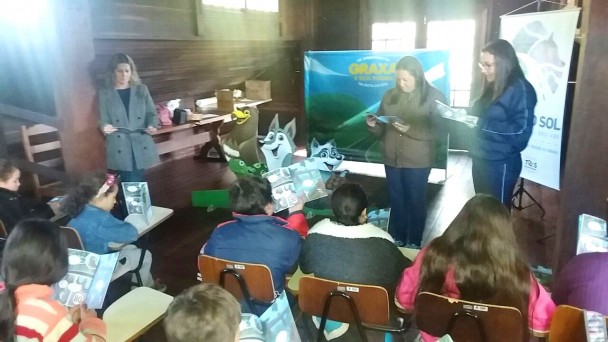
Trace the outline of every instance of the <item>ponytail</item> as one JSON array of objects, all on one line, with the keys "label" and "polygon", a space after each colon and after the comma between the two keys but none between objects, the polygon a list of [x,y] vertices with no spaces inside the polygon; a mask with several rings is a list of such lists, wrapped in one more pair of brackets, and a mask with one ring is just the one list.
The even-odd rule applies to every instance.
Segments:
[{"label": "ponytail", "polygon": [[6,342],[12,342],[14,339],[14,335],[16,315],[16,300],[14,292],[14,287],[8,284],[4,284],[5,288],[0,293],[0,340]]},{"label": "ponytail", "polygon": [[[68,192],[64,201],[62,209],[67,215],[73,218],[79,215],[83,210],[86,204],[88,204],[93,198],[99,194],[107,179],[105,172],[97,171],[84,177],[72,188]],[[104,196],[109,192],[115,191],[117,185],[112,182],[112,185],[107,188],[103,193]]]}]

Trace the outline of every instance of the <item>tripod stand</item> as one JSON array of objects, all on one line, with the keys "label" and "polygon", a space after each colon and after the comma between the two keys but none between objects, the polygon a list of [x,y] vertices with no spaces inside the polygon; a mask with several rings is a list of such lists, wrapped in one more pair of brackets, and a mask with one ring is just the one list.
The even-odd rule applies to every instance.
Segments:
[{"label": "tripod stand", "polygon": [[[535,205],[539,207],[542,213],[541,215],[541,219],[545,217],[546,211],[539,202],[535,200],[535,199],[524,187],[525,178],[521,178],[518,186],[512,197],[512,207],[520,211]],[[525,206],[522,205],[524,194],[533,202]]]}]

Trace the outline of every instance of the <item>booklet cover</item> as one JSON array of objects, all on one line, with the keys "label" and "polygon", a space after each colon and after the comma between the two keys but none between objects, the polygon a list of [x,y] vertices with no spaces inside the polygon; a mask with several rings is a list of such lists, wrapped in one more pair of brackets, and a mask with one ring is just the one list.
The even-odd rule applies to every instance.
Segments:
[{"label": "booklet cover", "polygon": [[68,272],[64,278],[52,286],[54,290],[53,298],[57,300],[67,307],[71,307],[76,306],[82,303],[86,303],[87,307],[93,309],[99,309],[101,308],[118,259],[119,252],[100,255],[81,250],[69,249],[68,266]]},{"label": "booklet cover", "polygon": [[303,202],[308,202],[329,195],[326,189],[321,175],[313,157],[286,167],[276,169],[261,175],[270,182],[272,189],[272,194],[274,202],[274,211],[277,212],[294,206],[298,201],[298,196]]},{"label": "booklet cover", "polygon": [[152,206],[149,193],[148,182],[123,182],[122,186],[126,204],[129,215],[142,215],[145,219],[146,223],[150,224],[152,217]]},{"label": "booklet cover", "polygon": [[372,113],[368,113],[368,116],[372,116],[376,118],[378,121],[386,124],[390,124],[396,122],[398,123],[402,123],[403,121],[402,119],[396,116],[387,116],[379,115]]},{"label": "booklet cover", "polygon": [[605,317],[601,313],[585,310],[584,311],[585,328],[588,342],[608,342],[608,336]]},{"label": "booklet cover", "polygon": [[464,109],[456,109],[449,106],[435,99],[436,105],[440,115],[444,118],[460,122],[474,126],[476,126],[478,121],[478,117],[474,116],[468,115]]},{"label": "booklet cover", "polygon": [[577,254],[595,252],[608,252],[608,248],[607,225],[605,220],[586,214],[582,214],[579,217],[578,232]]}]

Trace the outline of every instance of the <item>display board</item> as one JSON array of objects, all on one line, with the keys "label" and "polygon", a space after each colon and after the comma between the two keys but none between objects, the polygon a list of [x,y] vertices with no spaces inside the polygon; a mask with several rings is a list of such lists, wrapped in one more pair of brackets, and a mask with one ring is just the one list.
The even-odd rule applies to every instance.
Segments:
[{"label": "display board", "polygon": [[[371,51],[367,50],[347,51],[311,51],[305,53],[305,73],[304,78],[305,108],[308,142],[312,141],[313,138],[322,143],[334,139],[339,152],[348,160],[381,163],[382,159],[379,139],[367,130],[365,119],[368,112],[376,113],[384,93],[395,86],[394,72],[396,63],[404,56],[410,55],[415,57],[421,62],[427,79],[449,99],[450,93],[449,51],[418,49],[407,51]],[[436,163],[435,167],[445,169],[447,165],[447,134],[438,134]]]}]

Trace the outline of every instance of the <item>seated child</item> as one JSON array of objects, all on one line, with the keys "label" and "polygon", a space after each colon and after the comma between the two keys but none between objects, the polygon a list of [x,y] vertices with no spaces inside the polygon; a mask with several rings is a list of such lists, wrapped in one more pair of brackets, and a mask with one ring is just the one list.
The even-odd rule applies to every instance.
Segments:
[{"label": "seated child", "polygon": [[68,256],[67,245],[59,232],[59,226],[47,220],[35,219],[26,219],[17,224],[9,236],[5,247],[1,269],[1,275],[5,283],[0,285],[0,341],[105,341],[106,328],[104,322],[96,316],[96,312],[81,306],[73,308],[69,311],[58,302],[52,299],[53,289],[49,286],[60,281],[68,272]]},{"label": "seated child", "polygon": [[[530,330],[548,332],[555,306],[548,294],[532,275],[515,238],[508,209],[497,199],[489,195],[479,194],[468,201],[460,212],[441,236],[431,241],[417,256],[413,265],[404,271],[396,290],[396,302],[403,308],[409,311],[414,309],[416,298],[419,292],[426,291],[454,298],[497,305],[516,307],[521,313]],[[436,341],[437,337],[421,332],[424,341]]]},{"label": "seated child", "polygon": [[[290,214],[287,220],[272,215],[274,209],[270,184],[266,179],[252,176],[244,176],[236,180],[229,191],[229,195],[234,219],[217,226],[209,239],[199,253],[233,261],[262,264],[268,266],[271,272],[276,293],[280,293],[284,290],[285,275],[296,267],[303,239],[308,230],[308,224],[302,211],[303,202],[289,209]],[[257,313],[261,315],[266,308],[260,308]]]},{"label": "seated child", "polygon": [[18,221],[25,218],[43,218],[48,219],[54,216],[56,208],[52,208],[48,204],[26,199],[20,196],[18,192],[20,185],[20,170],[9,161],[4,159],[0,159],[0,219],[9,233]]},{"label": "seated child", "polygon": [[164,321],[165,332],[168,342],[226,342],[239,340],[239,325],[241,321],[240,305],[234,296],[216,284],[200,284],[192,287],[175,297],[169,306]]},{"label": "seated child", "polygon": [[[110,212],[115,205],[118,188],[114,176],[98,172],[85,177],[73,188],[69,190],[63,204],[63,210],[72,218],[67,225],[77,230],[83,242],[85,250],[99,254],[104,254],[112,252],[107,245],[111,242],[122,243],[135,242],[138,238],[138,232],[132,224],[115,218]],[[119,263],[133,270],[137,268],[142,250],[133,245],[128,245],[120,250]],[[152,257],[150,251],[145,251],[143,262],[139,272],[144,286],[156,288],[162,290],[164,286],[154,281],[150,272]]]}]

